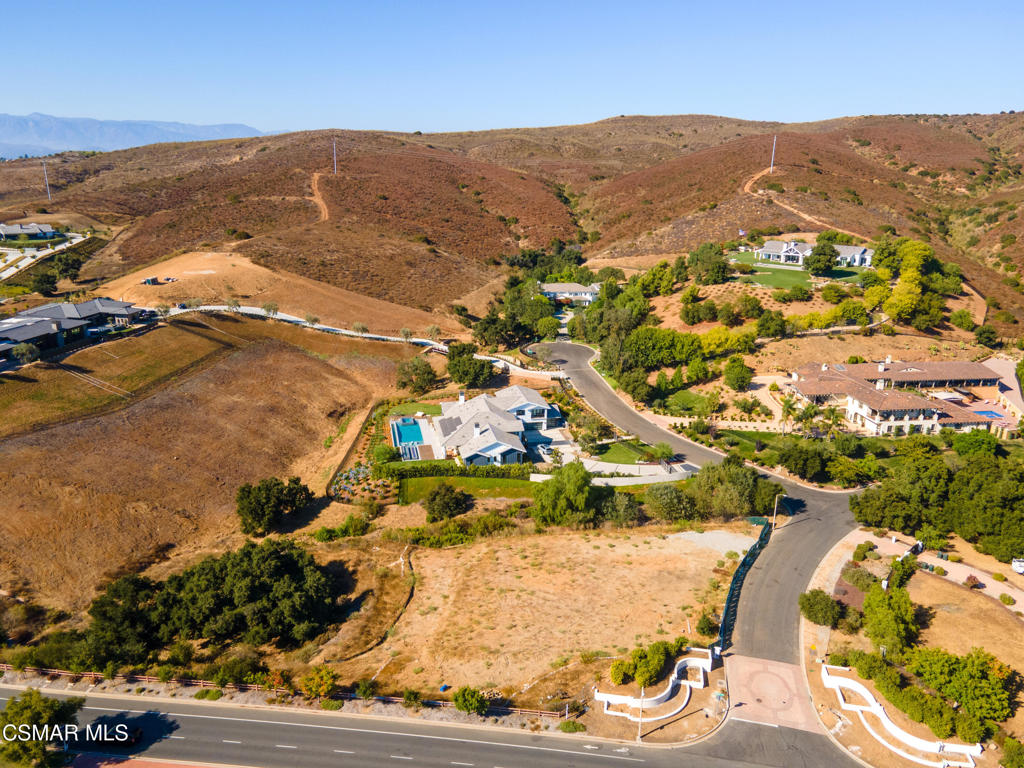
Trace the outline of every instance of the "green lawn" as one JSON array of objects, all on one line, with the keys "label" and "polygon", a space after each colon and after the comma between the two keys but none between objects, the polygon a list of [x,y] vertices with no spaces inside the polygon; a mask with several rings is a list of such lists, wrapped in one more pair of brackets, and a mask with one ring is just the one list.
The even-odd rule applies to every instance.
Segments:
[{"label": "green lawn", "polygon": [[600,446],[594,457],[604,462],[623,464],[635,464],[643,458],[645,446],[637,441],[621,441]]},{"label": "green lawn", "polygon": [[440,404],[417,402],[412,402],[408,403],[404,403],[394,406],[389,412],[390,415],[413,415],[418,412],[422,412],[427,415],[432,416],[440,415],[442,413]]},{"label": "green lawn", "polygon": [[681,389],[674,393],[669,397],[667,402],[670,411],[682,414],[691,414],[700,410],[706,404],[706,398],[698,393],[685,389]]},{"label": "green lawn", "polygon": [[462,477],[425,477],[404,479],[400,481],[400,497],[404,503],[412,503],[422,501],[432,489],[444,481],[458,489],[463,490],[477,498],[513,498],[532,499],[539,484],[530,481],[506,478]]},{"label": "green lawn", "polygon": [[[749,275],[738,275],[731,280],[735,283],[745,277],[752,278],[755,282],[767,287],[789,289],[796,285],[810,288],[810,276],[808,272],[801,270],[768,267],[762,262],[755,260],[753,254],[749,252],[730,254],[728,256],[739,262],[754,265],[757,271]],[[826,275],[830,279],[847,282],[856,282],[864,268],[844,267],[829,271]]]}]

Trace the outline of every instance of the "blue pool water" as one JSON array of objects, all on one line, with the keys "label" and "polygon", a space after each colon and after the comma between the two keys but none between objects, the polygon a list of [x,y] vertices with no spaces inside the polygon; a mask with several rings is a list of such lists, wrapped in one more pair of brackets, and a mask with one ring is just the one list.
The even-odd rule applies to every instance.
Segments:
[{"label": "blue pool water", "polygon": [[421,427],[415,420],[404,420],[395,423],[394,428],[397,435],[397,442],[399,446],[424,444]]},{"label": "blue pool water", "polygon": [[981,415],[991,419],[998,419],[1004,416],[1000,413],[986,410],[987,411],[975,411],[976,415]]}]

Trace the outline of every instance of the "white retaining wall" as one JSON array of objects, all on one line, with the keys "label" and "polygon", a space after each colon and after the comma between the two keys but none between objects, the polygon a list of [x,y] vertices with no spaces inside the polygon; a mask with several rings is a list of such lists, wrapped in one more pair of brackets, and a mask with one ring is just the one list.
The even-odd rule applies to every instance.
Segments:
[{"label": "white retaining wall", "polygon": [[[822,664],[821,677],[825,687],[835,691],[842,710],[857,712],[868,731],[883,745],[905,758],[923,765],[936,766],[974,766],[973,757],[978,757],[984,752],[980,744],[968,745],[950,744],[922,739],[903,730],[890,719],[882,706],[862,682],[841,676],[834,676],[829,673],[830,665]],[[942,755],[939,762],[931,762],[896,749],[881,738],[875,733],[864,719],[865,712],[877,717],[888,734],[905,746],[916,751],[928,754]],[[854,704],[848,701],[843,694],[844,689],[852,692],[863,699],[868,704]],[[964,762],[954,762],[949,758],[953,755],[961,755]],[[832,670],[848,668],[831,666]]]},{"label": "white retaining wall", "polygon": [[[621,705],[635,709],[652,708],[660,706],[668,702],[680,687],[685,688],[684,697],[680,705],[671,712],[653,717],[643,718],[642,722],[652,722],[673,716],[687,706],[693,688],[702,689],[706,687],[712,667],[712,653],[711,649],[695,648],[687,648],[686,652],[695,656],[688,655],[678,661],[664,690],[660,693],[653,696],[635,697],[623,694],[602,693],[594,689],[594,700],[603,702],[605,714],[626,718],[634,722],[641,722],[641,718],[625,712],[610,711],[608,706]],[[699,679],[695,681],[689,679],[688,671],[691,667],[700,670]]]}]

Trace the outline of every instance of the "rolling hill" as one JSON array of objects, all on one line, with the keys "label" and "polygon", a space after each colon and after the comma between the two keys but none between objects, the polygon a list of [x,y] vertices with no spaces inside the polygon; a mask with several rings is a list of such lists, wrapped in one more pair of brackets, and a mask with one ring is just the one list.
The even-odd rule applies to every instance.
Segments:
[{"label": "rolling hill", "polygon": [[[37,164],[20,160],[0,165],[0,219],[21,220],[42,206],[52,213],[73,212],[127,228],[82,274],[102,280],[185,250],[232,249],[269,268],[284,270],[390,302],[423,309],[439,309],[501,276],[501,258],[523,247],[544,247],[553,237],[571,241],[586,233],[585,255],[608,263],[624,257],[679,253],[706,239],[729,240],[741,229],[776,227],[788,231],[834,226],[872,239],[885,230],[930,240],[942,257],[960,262],[969,280],[1003,306],[1005,332],[1024,316],[1024,300],[1013,281],[1024,260],[1017,207],[1023,200],[1024,115],[911,115],[850,117],[805,124],[754,122],[713,116],[619,117],[585,125],[426,135],[330,130],[216,141],[166,143],[100,154],[64,153],[50,162],[54,202],[44,202]],[[778,136],[775,173],[753,178],[768,166],[773,136]],[[334,143],[338,150],[337,176],[331,160]]]}]

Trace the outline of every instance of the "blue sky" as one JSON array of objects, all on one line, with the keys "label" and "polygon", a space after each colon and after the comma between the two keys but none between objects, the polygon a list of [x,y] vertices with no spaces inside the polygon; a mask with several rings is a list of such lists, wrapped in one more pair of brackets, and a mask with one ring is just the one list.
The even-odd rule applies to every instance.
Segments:
[{"label": "blue sky", "polygon": [[114,119],[148,119],[204,123],[243,122],[261,129],[368,128],[429,132],[588,122],[620,114],[710,113],[750,119],[801,121],[856,114],[994,112],[1024,108],[1024,59],[1019,52],[1019,35],[1024,26],[1024,3],[999,0],[972,2],[904,0],[837,2],[760,2],[711,0],[664,2],[396,2],[365,0],[359,2],[179,0],[159,3],[113,0],[88,2],[10,2],[4,13],[5,29],[32,30],[3,37],[4,88],[0,111]]}]

